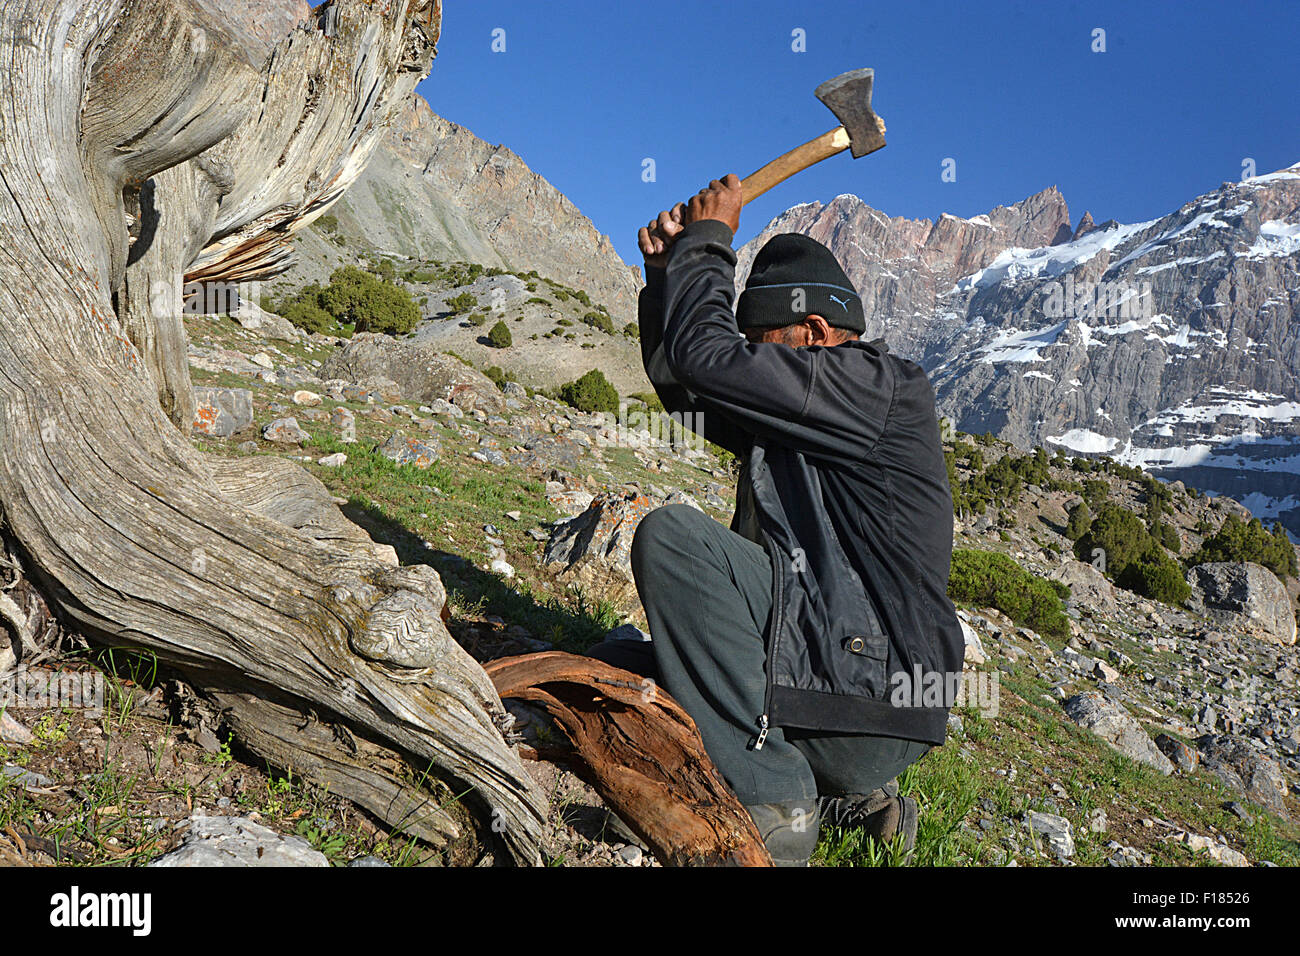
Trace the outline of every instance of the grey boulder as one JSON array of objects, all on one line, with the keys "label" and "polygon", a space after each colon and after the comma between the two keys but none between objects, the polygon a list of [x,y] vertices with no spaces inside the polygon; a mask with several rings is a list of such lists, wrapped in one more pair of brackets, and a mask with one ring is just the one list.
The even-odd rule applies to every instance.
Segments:
[{"label": "grey boulder", "polygon": [[1295,613],[1284,585],[1269,569],[1254,563],[1213,562],[1194,566],[1188,574],[1188,581],[1211,619],[1244,626],[1270,642],[1286,645],[1295,644],[1297,632]]},{"label": "grey boulder", "polygon": [[191,818],[188,831],[181,845],[152,863],[152,867],[329,867],[328,859],[301,837],[280,834],[248,819],[236,817],[196,817]]},{"label": "grey boulder", "polygon": [[1156,746],[1137,720],[1121,705],[1097,692],[1085,692],[1070,697],[1063,704],[1066,715],[1078,725],[1098,735],[1116,751],[1165,775],[1171,775],[1174,768],[1172,763]]}]

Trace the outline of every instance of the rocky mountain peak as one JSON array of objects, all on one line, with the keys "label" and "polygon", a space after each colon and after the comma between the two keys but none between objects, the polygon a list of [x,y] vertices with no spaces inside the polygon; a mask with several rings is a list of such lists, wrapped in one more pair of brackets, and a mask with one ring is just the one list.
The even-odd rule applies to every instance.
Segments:
[{"label": "rocky mountain peak", "polygon": [[1075,454],[1109,454],[1192,484],[1240,498],[1268,521],[1279,517],[1300,534],[1300,188],[1300,165],[1220,187],[1151,222],[1095,224],[1090,212],[1071,230],[1067,204],[1055,187],[970,220],[944,214],[936,222],[892,219],[851,196],[795,207],[777,218],[740,253],[744,267],[765,239],[778,232],[802,232],[828,244],[858,288],[867,309],[869,335],[884,335],[896,351],[918,361],[931,373],[941,408],[965,431],[994,433],[1023,447],[1058,447]]}]

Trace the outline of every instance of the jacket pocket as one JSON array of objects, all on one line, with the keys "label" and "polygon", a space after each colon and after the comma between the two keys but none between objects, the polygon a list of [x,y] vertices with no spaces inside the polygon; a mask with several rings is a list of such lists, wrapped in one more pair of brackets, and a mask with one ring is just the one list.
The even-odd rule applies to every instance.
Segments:
[{"label": "jacket pocket", "polygon": [[884,634],[869,635],[849,635],[840,641],[840,656],[842,668],[853,690],[862,695],[878,699],[885,698],[887,687],[887,670],[890,648],[888,636]]}]

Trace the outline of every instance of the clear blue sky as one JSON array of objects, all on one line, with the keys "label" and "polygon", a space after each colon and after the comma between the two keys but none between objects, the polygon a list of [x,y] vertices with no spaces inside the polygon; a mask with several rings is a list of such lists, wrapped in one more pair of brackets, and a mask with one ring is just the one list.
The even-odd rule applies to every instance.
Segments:
[{"label": "clear blue sky", "polygon": [[[1261,174],[1300,161],[1300,1],[1268,2],[1093,2],[789,2],[771,0],[634,3],[623,0],[445,0],[442,41],[431,75],[419,88],[434,110],[493,143],[504,143],[576,203],[629,263],[640,265],[634,231],[653,214],[730,170],[743,177],[772,157],[836,125],[812,92],[819,81],[863,65],[876,68],[874,105],[889,127],[887,148],[857,161],[842,154],[804,173],[746,207],[739,239],[745,241],[790,205],[852,192],[890,215],[933,218],[944,212],[970,217],[1055,184],[1062,190],[1076,223],[1083,212],[1127,222],[1155,218],[1227,180],[1238,180],[1248,156]],[[655,159],[657,181],[642,182],[643,159]],[[941,181],[942,162],[956,160],[956,182]],[[795,29],[806,32],[806,53],[791,50]],[[1105,53],[1092,52],[1095,28],[1105,29]],[[505,53],[492,52],[493,30],[504,29]]]}]

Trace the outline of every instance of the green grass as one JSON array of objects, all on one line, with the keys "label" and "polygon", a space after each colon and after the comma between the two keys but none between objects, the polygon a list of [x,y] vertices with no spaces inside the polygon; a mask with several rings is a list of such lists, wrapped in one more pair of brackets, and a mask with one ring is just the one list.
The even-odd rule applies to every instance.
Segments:
[{"label": "green grass", "polygon": [[[1043,699],[1050,686],[1036,678],[1002,674],[999,714],[993,718],[962,710],[963,731],[919,760],[900,777],[900,791],[916,799],[920,810],[916,848],[906,861],[896,847],[880,847],[864,839],[861,831],[824,830],[813,863],[819,866],[891,866],[1000,865],[1012,859],[1023,865],[1058,865],[1043,850],[1036,851],[1022,821],[1033,810],[1061,814],[1072,823],[1076,865],[1107,865],[1111,852],[1106,846],[1112,839],[1150,854],[1154,865],[1211,865],[1211,861],[1167,837],[1174,832],[1159,826],[1143,827],[1141,820],[1164,820],[1196,834],[1218,835],[1253,861],[1268,860],[1281,866],[1300,866],[1300,826],[1254,806],[1245,822],[1223,808],[1226,801],[1238,799],[1207,772],[1167,777],[1112,750],[1097,737],[1066,719],[1058,704]],[[1095,807],[1107,813],[1108,831],[1094,835],[1089,829],[1089,815]],[[993,821],[989,830],[979,827],[980,819]],[[1052,792],[1053,782],[1064,790],[1063,797]]]}]

